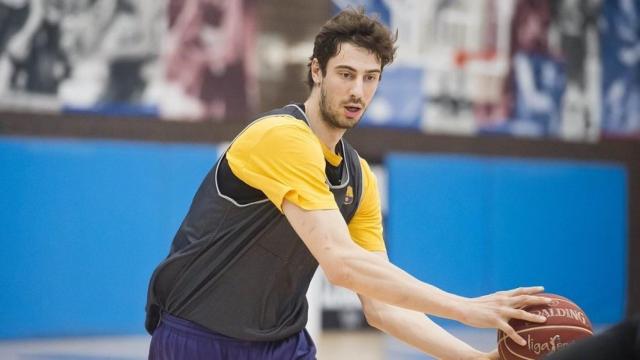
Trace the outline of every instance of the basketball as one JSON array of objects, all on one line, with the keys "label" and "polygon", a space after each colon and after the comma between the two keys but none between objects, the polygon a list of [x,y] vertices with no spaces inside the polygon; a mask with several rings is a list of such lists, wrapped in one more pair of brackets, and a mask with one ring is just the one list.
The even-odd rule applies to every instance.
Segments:
[{"label": "basketball", "polygon": [[523,346],[519,345],[500,330],[498,330],[498,349],[501,360],[508,360],[541,359],[546,355],[556,351],[579,339],[592,336],[592,324],[582,309],[569,299],[558,295],[545,293],[537,295],[554,299],[550,304],[525,306],[523,310],[539,315],[544,315],[548,320],[544,323],[535,323],[514,319],[510,320],[508,324],[528,342]]}]

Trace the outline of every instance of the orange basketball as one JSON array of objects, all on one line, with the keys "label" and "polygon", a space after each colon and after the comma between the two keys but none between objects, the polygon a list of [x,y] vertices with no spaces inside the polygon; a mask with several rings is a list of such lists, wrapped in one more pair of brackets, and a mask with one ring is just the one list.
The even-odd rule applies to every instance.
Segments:
[{"label": "orange basketball", "polygon": [[526,360],[541,359],[546,355],[554,352],[576,340],[587,337],[592,336],[592,324],[582,309],[568,299],[557,294],[537,294],[554,299],[549,305],[533,305],[522,308],[531,313],[545,316],[548,320],[544,323],[534,323],[513,319],[508,322],[528,343],[524,346],[519,345],[498,329],[498,347],[500,358],[504,360]]}]

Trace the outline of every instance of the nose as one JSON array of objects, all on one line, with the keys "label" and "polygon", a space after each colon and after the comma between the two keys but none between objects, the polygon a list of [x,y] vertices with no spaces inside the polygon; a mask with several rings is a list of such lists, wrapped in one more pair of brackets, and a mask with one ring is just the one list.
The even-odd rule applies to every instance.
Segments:
[{"label": "nose", "polygon": [[362,78],[358,77],[352,82],[352,85],[350,89],[350,96],[354,98],[359,99],[363,98],[364,92],[364,83]]}]

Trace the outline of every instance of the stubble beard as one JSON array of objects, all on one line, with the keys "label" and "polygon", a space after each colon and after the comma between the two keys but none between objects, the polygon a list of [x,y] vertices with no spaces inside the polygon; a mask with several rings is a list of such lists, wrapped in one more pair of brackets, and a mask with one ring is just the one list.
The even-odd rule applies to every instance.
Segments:
[{"label": "stubble beard", "polygon": [[359,122],[362,116],[352,122],[347,119],[344,121],[340,121],[340,114],[332,111],[331,110],[327,101],[327,97],[326,90],[322,84],[321,86],[321,93],[319,106],[322,118],[328,125],[334,128],[347,130],[352,128],[356,126]]}]

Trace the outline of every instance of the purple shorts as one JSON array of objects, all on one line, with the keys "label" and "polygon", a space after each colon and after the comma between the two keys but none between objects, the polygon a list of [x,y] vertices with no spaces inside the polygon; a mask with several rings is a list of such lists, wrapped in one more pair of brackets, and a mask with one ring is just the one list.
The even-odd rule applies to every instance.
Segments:
[{"label": "purple shorts", "polygon": [[189,321],[163,313],[160,324],[153,333],[149,353],[149,360],[180,360],[184,359],[195,360],[222,360],[226,359],[245,360],[316,360],[316,348],[310,336],[304,329],[297,334],[285,339],[277,341],[247,341],[231,338],[211,331]]}]

